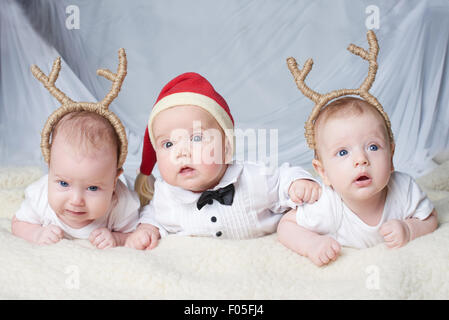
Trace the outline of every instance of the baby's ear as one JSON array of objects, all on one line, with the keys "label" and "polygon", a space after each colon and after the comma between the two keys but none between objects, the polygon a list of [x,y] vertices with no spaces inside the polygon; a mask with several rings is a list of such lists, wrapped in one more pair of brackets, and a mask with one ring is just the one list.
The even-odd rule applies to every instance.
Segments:
[{"label": "baby's ear", "polygon": [[314,159],[312,160],[312,164],[315,170],[322,180],[325,185],[329,186],[331,185],[329,179],[328,179],[324,168],[320,160]]},{"label": "baby's ear", "polygon": [[116,185],[118,180],[120,176],[123,172],[123,168],[119,168],[118,170],[117,168],[117,171],[114,183],[114,190],[115,192]]},{"label": "baby's ear", "polygon": [[391,155],[391,171],[394,171],[394,166],[393,159],[395,148],[395,143],[393,142],[392,141],[390,145]]}]

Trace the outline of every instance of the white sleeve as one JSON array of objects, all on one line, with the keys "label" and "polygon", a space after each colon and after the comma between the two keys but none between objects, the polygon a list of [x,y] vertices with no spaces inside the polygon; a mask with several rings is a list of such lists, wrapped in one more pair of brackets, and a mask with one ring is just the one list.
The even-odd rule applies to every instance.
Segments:
[{"label": "white sleeve", "polygon": [[137,225],[139,217],[139,211],[140,203],[138,197],[136,193],[128,189],[122,181],[118,180],[116,189],[117,199],[118,197],[117,203],[111,214],[113,215],[112,224],[110,228],[113,231],[117,232],[128,233],[134,231]]},{"label": "white sleeve", "polygon": [[339,226],[339,221],[338,217],[342,215],[338,211],[339,207],[337,204],[338,200],[334,193],[334,191],[329,187],[322,185],[322,194],[319,200],[313,204],[306,204],[297,207],[296,220],[299,225],[311,231],[321,234],[333,234]]},{"label": "white sleeve", "polygon": [[154,187],[154,193],[153,198],[150,203],[144,206],[141,211],[140,214],[139,224],[143,223],[152,225],[158,228],[160,233],[161,237],[168,235],[168,231],[164,228],[162,224],[158,222],[157,215],[157,210],[165,210],[158,207],[158,203],[164,203],[163,199],[161,199],[163,191],[162,189],[163,187],[160,181],[156,179]]},{"label": "white sleeve", "polygon": [[271,174],[266,174],[267,180],[269,202],[271,206],[270,209],[271,211],[279,213],[284,211],[289,208],[296,208],[297,204],[291,200],[288,193],[291,183],[295,181],[295,180],[304,179],[312,180],[316,182],[317,180],[313,178],[311,174],[307,171],[298,166],[291,166],[287,163],[284,163]]},{"label": "white sleeve", "polygon": [[24,198],[19,209],[15,214],[16,219],[25,222],[42,225],[44,222],[45,209],[48,204],[48,176],[46,175],[33,183],[26,188],[24,194]]},{"label": "white sleeve", "polygon": [[139,224],[143,223],[146,224],[150,224],[158,228],[161,236],[162,237],[167,236],[168,232],[163,226],[156,221],[155,212],[155,208],[152,202],[152,200],[150,203],[142,208],[140,215]]},{"label": "white sleeve", "polygon": [[405,201],[406,211],[405,209],[406,218],[411,218],[409,217],[417,218],[421,220],[425,219],[430,215],[434,208],[435,207],[412,177],[405,174],[401,174],[404,178],[406,185],[404,186],[404,190],[407,190]]}]

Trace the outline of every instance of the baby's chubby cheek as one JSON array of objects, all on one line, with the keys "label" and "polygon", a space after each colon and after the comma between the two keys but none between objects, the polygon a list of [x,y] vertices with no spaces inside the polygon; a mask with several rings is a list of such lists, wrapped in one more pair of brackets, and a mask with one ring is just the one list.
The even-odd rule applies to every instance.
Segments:
[{"label": "baby's chubby cheek", "polygon": [[48,193],[48,202],[52,210],[57,214],[61,214],[63,210],[63,202],[61,198],[60,200],[56,193],[54,190],[53,191],[51,186],[49,186]]},{"label": "baby's chubby cheek", "polygon": [[211,164],[201,164],[202,171],[205,173],[210,175],[211,176],[217,175],[219,173],[223,170],[223,164],[217,164],[213,163]]},{"label": "baby's chubby cheek", "polygon": [[224,164],[224,147],[222,144],[212,143],[207,144],[200,145],[192,147],[192,160],[193,164],[202,164],[206,165],[219,164]]}]

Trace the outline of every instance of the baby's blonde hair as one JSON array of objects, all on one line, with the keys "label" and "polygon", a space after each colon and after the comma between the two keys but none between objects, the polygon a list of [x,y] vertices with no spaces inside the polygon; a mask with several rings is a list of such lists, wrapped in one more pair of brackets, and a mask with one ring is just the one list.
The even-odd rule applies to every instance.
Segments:
[{"label": "baby's blonde hair", "polygon": [[75,111],[64,115],[54,128],[51,137],[52,143],[58,134],[59,133],[64,134],[68,141],[75,146],[79,148],[80,151],[85,152],[91,151],[91,148],[98,150],[110,147],[116,152],[117,162],[120,148],[120,141],[116,132],[108,120],[95,112],[85,111]]},{"label": "baby's blonde hair", "polygon": [[138,194],[141,206],[142,207],[146,205],[152,200],[154,193],[154,185],[155,179],[153,175],[146,175],[140,172],[139,172],[135,180],[134,189],[137,193]]}]

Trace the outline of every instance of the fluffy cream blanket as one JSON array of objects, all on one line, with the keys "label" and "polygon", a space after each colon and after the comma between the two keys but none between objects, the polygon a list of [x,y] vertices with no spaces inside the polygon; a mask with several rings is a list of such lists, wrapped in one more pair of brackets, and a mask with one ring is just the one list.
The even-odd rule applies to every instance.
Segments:
[{"label": "fluffy cream blanket", "polygon": [[87,240],[63,240],[55,245],[45,246],[34,245],[12,235],[10,229],[11,219],[23,199],[24,188],[43,174],[38,168],[0,168],[0,298],[5,299],[449,299],[449,161],[445,163],[418,181],[434,203],[438,212],[440,224],[435,232],[417,239],[400,249],[394,250],[387,249],[383,244],[364,250],[345,248],[336,262],[321,268],[315,266],[309,260],[294,253],[279,243],[275,234],[261,238],[241,241],[191,237],[169,236],[160,241],[156,249],[144,252],[122,247],[104,250],[95,249]]}]

